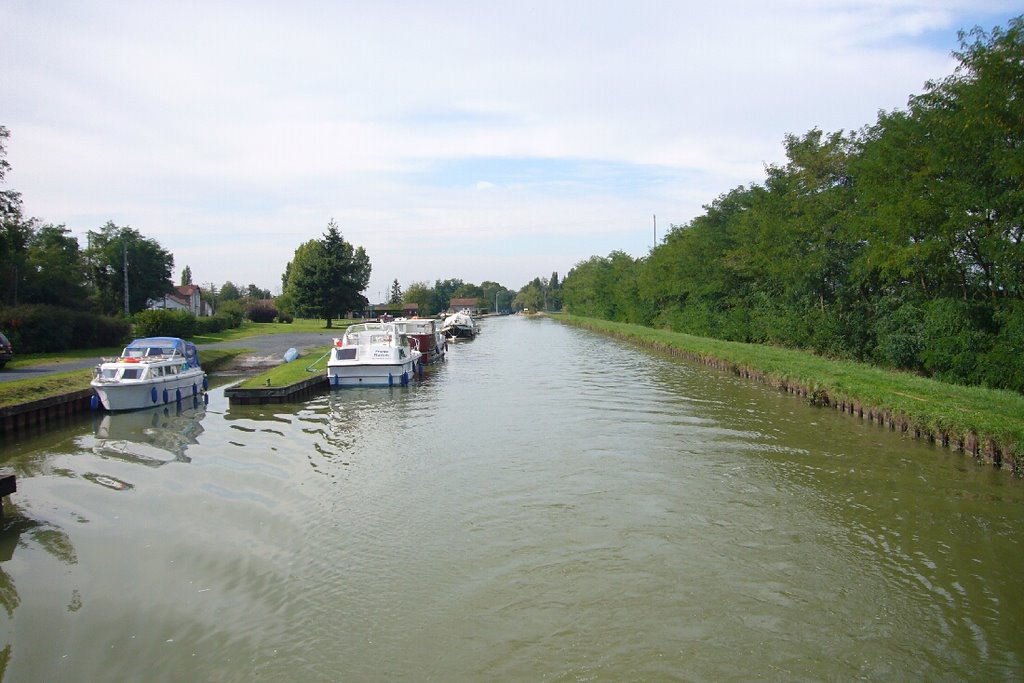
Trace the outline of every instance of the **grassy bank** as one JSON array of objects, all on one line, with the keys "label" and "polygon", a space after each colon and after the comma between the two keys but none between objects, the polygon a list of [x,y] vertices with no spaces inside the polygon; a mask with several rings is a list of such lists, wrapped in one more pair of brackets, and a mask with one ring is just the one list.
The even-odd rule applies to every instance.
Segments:
[{"label": "grassy bank", "polygon": [[327,357],[319,357],[328,350],[326,346],[323,350],[300,357],[293,361],[276,366],[260,374],[247,378],[237,385],[241,389],[252,389],[268,387],[283,387],[298,383],[316,376],[323,376],[326,372]]},{"label": "grassy bank", "polygon": [[[49,374],[38,378],[32,378],[0,383],[0,408],[8,407],[40,399],[61,395],[83,389],[88,389],[93,375],[93,369],[81,369],[67,372]],[[235,357],[249,351],[245,349],[204,350],[201,355],[202,366],[208,373],[226,364]],[[122,349],[117,348],[110,355],[117,355]]]},{"label": "grassy bank", "polygon": [[1024,396],[1011,392],[952,385],[906,373],[888,371],[862,363],[831,360],[803,352],[761,345],[736,343],[569,315],[556,315],[554,319],[737,373],[804,396],[816,404],[835,407],[894,428],[913,432],[919,436],[968,452],[1014,471],[1019,476],[1024,475]]}]

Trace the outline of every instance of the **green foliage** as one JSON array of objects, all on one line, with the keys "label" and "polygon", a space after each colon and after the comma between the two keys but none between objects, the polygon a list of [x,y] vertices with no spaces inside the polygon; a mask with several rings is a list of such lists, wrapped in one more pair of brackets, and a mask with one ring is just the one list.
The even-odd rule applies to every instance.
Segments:
[{"label": "green foliage", "polygon": [[805,349],[827,356],[871,361],[890,367],[925,373],[953,382],[978,383],[1024,391],[1020,357],[1024,339],[1020,308],[1024,303],[1024,121],[1024,17],[1016,17],[1005,28],[961,34],[960,64],[949,78],[927,84],[924,94],[910,98],[906,111],[881,113],[876,123],[855,134],[811,132],[785,136],[786,164],[768,166],[766,183],[736,188],[705,207],[705,213],[684,226],[675,226],[646,258],[635,260],[617,252],[578,263],[562,282],[562,298],[570,313],[613,321],[636,322],[698,335]]},{"label": "green foliage", "polygon": [[0,328],[10,340],[19,354],[41,353],[110,346],[117,346],[125,341],[130,331],[130,325],[123,319],[99,315],[92,313],[47,305],[23,305],[21,306],[0,308]]},{"label": "green foliage", "polygon": [[229,280],[224,283],[221,288],[218,297],[219,301],[222,302],[235,301],[241,298],[241,294],[236,286]]},{"label": "green foliage", "polygon": [[257,303],[249,306],[246,310],[246,316],[250,321],[266,323],[274,321],[279,316],[279,311],[273,306],[262,303]]},{"label": "green foliage", "polygon": [[43,225],[33,231],[28,241],[26,264],[27,268],[20,297],[22,301],[76,308],[80,308],[88,298],[82,258],[77,241],[65,226]]},{"label": "green foliage", "polygon": [[[240,301],[232,300],[222,304],[218,310],[214,318],[223,320],[225,327],[222,329],[236,328],[242,325],[245,318],[245,311]],[[199,320],[211,320],[208,318],[203,318]]]},{"label": "green foliage", "polygon": [[332,219],[328,224],[328,229],[321,240],[311,240],[299,246],[287,268],[288,280],[285,291],[290,310],[298,316],[325,318],[329,328],[333,318],[342,318],[347,312],[365,308],[369,301],[360,293],[368,287],[371,270],[369,259],[362,247],[356,248],[342,238],[337,225]]},{"label": "green foliage", "polygon": [[127,260],[127,275],[129,295],[129,311],[134,313],[145,309],[149,300],[162,298],[172,287],[171,276],[174,260],[172,255],[161,247],[157,241],[142,236],[139,232],[129,227],[120,227],[109,221],[98,231],[88,233],[90,246],[86,250],[85,254],[97,304],[102,312],[113,313],[124,310],[125,257]]},{"label": "green foliage", "polygon": [[172,337],[190,338],[197,333],[197,318],[191,312],[179,310],[145,310],[137,313],[133,316],[134,332],[137,337],[167,336]]},{"label": "green foliage", "polygon": [[436,280],[434,286],[429,308],[430,310],[438,312],[449,310],[450,301],[454,294],[464,283],[461,279],[454,278],[445,280]]},{"label": "green foliage", "polygon": [[403,303],[403,295],[401,287],[398,280],[396,278],[391,285],[388,301],[388,303],[394,305]]},{"label": "green foliage", "polygon": [[412,282],[405,290],[403,294],[403,303],[417,303],[420,314],[425,316],[437,314],[440,310],[433,308],[432,303],[434,299],[434,293],[432,288],[425,282]]},{"label": "green foliage", "polygon": [[994,388],[1013,389],[1024,392],[1024,348],[1021,343],[1024,338],[1024,301],[1012,300],[1004,303],[996,312],[994,318],[998,333],[991,339],[991,346],[981,361],[984,374],[983,380],[986,385]]}]

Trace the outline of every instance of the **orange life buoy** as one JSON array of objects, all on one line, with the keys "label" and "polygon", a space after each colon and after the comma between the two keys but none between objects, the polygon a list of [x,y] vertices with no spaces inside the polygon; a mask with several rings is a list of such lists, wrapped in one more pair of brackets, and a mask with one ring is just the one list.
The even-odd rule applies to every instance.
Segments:
[{"label": "orange life buoy", "polygon": [[130,363],[138,363],[140,359],[132,357],[128,357],[123,359],[123,362]]}]

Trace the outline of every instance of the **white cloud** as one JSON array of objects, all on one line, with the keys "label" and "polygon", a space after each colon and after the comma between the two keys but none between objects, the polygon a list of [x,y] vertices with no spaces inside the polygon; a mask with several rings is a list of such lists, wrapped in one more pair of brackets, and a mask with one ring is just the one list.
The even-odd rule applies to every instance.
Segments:
[{"label": "white cloud", "polygon": [[[690,3],[645,1],[626,3],[337,3],[300,1],[287,6],[261,1],[237,8],[215,3],[21,3],[5,6],[0,69],[4,74],[10,187],[22,192],[28,213],[83,233],[112,218],[157,239],[202,281],[252,283],[275,289],[295,246],[322,233],[330,216],[338,220],[347,238],[366,247],[375,268],[370,293],[391,283],[454,277],[476,282],[489,279],[517,288],[535,276],[566,271],[578,260],[618,248],[639,255],[649,248],[651,213],[664,225],[686,222],[722,191],[762,179],[764,164],[783,160],[782,137],[814,128],[851,130],[873,122],[877,110],[901,107],[927,80],[949,74],[957,29],[1001,24],[1016,11],[1007,1],[879,0]],[[502,161],[526,159],[555,170],[505,182]],[[477,162],[489,162],[488,173],[467,177],[450,175]]]}]

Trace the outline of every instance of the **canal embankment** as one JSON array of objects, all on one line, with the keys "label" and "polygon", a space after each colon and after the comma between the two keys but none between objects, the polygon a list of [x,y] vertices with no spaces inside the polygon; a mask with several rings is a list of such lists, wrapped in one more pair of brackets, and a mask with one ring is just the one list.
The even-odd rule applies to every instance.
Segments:
[{"label": "canal embankment", "polygon": [[556,320],[757,381],[803,398],[814,405],[828,407],[892,430],[898,430],[967,454],[994,466],[1011,470],[1017,477],[1024,476],[1024,396],[1012,392],[948,384],[912,374],[892,371],[861,363],[828,359],[803,352],[763,345],[723,341],[622,323],[559,314],[552,317]]}]

